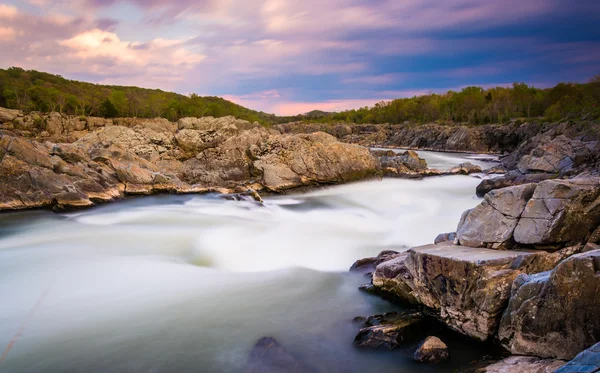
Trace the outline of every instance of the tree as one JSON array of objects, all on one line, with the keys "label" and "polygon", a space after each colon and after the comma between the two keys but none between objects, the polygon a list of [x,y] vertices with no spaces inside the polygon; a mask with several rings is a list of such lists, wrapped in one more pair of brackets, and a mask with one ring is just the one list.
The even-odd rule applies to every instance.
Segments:
[{"label": "tree", "polygon": [[112,118],[117,117],[119,112],[115,106],[111,101],[111,100],[107,98],[102,103],[100,108],[100,112],[103,117]]}]

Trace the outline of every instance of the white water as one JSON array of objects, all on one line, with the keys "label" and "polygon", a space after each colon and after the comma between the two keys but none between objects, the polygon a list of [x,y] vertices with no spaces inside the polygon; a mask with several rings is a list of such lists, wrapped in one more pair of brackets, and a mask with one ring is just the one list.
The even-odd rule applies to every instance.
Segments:
[{"label": "white water", "polygon": [[264,205],[241,201],[227,201],[211,196],[175,196],[135,199],[87,211],[60,216],[49,213],[1,214],[0,220],[0,326],[0,353],[15,339],[0,367],[0,372],[226,372],[243,370],[250,348],[261,336],[274,336],[297,357],[306,358],[313,369],[324,372],[381,371],[410,372],[416,369],[405,354],[355,351],[351,343],[357,328],[349,321],[355,316],[372,314],[394,308],[389,303],[357,292],[356,287],[367,280],[346,270],[355,260],[384,250],[431,243],[438,233],[454,230],[462,212],[480,202],[473,194],[479,179],[459,175],[414,181],[388,179],[335,187],[303,195],[266,198]]}]

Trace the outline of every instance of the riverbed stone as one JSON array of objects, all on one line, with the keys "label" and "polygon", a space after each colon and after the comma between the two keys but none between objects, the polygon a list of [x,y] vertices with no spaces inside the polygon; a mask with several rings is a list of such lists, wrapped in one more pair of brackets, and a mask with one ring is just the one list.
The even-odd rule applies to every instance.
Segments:
[{"label": "riverbed stone", "polygon": [[551,271],[530,275],[523,274],[516,278],[512,287],[510,300],[501,320],[498,336],[503,346],[514,354],[520,354],[562,359],[572,359],[581,351],[600,341],[600,250],[596,250],[574,255],[563,261]]},{"label": "riverbed stone", "polygon": [[404,343],[417,338],[418,332],[421,329],[424,318],[420,312],[407,312],[403,313],[391,312],[384,314],[367,317],[363,328],[361,328],[354,341],[354,346],[362,348],[382,348],[393,349]]},{"label": "riverbed stone", "polygon": [[275,338],[269,337],[263,337],[257,341],[250,354],[246,368],[243,372],[248,373],[305,373],[312,372],[312,370],[289,353]]},{"label": "riverbed stone", "polygon": [[542,252],[497,250],[461,246],[447,242],[441,244],[416,247],[409,250],[405,256],[392,259],[378,265],[373,275],[373,287],[384,293],[391,295],[401,302],[408,304],[425,306],[429,313],[456,331],[479,340],[484,341],[494,336],[503,313],[508,303],[512,284],[516,277],[523,273],[535,273],[549,270],[565,257],[559,254],[552,256]]},{"label": "riverbed stone", "polygon": [[420,345],[413,355],[414,360],[424,363],[439,364],[445,362],[450,358],[447,345],[441,340],[437,337],[431,336],[425,339]]}]

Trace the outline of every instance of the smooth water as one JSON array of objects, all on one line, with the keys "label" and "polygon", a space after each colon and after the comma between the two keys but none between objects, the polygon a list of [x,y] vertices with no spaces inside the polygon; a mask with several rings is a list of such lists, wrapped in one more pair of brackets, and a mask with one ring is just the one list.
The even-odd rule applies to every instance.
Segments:
[{"label": "smooth water", "polygon": [[318,372],[446,372],[484,354],[481,348],[459,339],[451,343],[452,363],[439,367],[418,365],[411,360],[414,343],[393,351],[366,351],[354,349],[352,341],[359,328],[351,319],[396,309],[393,305],[356,290],[367,278],[346,271],[356,259],[372,256],[385,249],[398,249],[431,242],[439,232],[453,231],[462,212],[480,203],[473,192],[480,179],[464,176],[448,176],[415,181],[387,179],[334,187],[302,195],[266,198],[264,205],[245,201],[229,201],[213,196],[170,196],[137,198],[76,213],[27,212],[0,214],[0,355],[0,372],[243,372],[251,349],[259,337],[273,336],[293,355]]}]

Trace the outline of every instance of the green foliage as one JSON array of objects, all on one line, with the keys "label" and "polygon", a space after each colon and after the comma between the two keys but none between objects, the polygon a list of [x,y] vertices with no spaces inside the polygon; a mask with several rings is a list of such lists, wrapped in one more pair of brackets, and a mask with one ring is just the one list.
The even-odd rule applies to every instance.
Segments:
[{"label": "green foliage", "polygon": [[223,116],[229,115],[266,125],[296,121],[311,121],[325,123],[347,122],[354,123],[402,123],[406,121],[419,123],[438,122],[460,122],[476,125],[490,123],[505,123],[518,118],[545,117],[551,120],[559,120],[566,117],[600,118],[600,74],[585,84],[561,83],[551,89],[538,89],[523,83],[515,83],[510,87],[497,87],[485,89],[473,86],[467,87],[458,92],[450,91],[443,94],[432,94],[377,103],[372,107],[367,107],[336,113],[329,113],[317,110],[301,115],[281,117],[248,109],[218,97],[202,97],[195,94],[188,96],[157,90],[134,87],[99,85],[68,80],[60,76],[31,70],[27,71],[17,67],[12,67],[5,70],[0,69],[0,106],[28,111],[57,111],[61,113],[80,116],[131,117],[162,117],[175,121],[182,117]]}]

